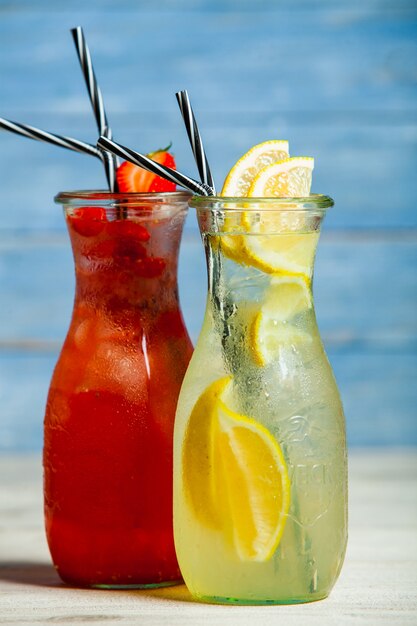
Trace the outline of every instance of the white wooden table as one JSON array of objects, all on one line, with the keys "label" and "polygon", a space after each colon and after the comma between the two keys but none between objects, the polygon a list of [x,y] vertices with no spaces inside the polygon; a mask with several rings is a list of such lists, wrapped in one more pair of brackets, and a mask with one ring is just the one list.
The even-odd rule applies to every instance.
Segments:
[{"label": "white wooden table", "polygon": [[294,606],[243,607],[210,605],[193,602],[184,586],[152,591],[102,591],[68,588],[61,583],[51,565],[43,531],[41,464],[39,456],[14,456],[0,458],[0,624],[131,624],[156,626],[199,625],[298,625],[318,626],[354,624],[374,626],[378,624],[397,626],[417,624],[417,450],[362,450],[350,454],[350,536],[347,556],[341,576],[329,599],[316,603]]}]

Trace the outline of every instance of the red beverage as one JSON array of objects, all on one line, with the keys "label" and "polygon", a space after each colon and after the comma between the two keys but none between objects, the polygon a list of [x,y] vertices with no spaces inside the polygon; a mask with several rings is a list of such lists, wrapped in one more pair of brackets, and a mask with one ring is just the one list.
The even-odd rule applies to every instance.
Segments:
[{"label": "red beverage", "polygon": [[72,321],[53,375],[46,408],[44,454],[46,532],[53,562],[63,581],[77,585],[111,587],[135,587],[173,584],[181,579],[174,548],[172,525],[172,437],[177,397],[192,351],[178,301],[177,272],[178,249],[189,196],[185,193],[155,194],[112,194],[75,193],[58,195],[57,201],[63,203],[75,260],[76,290]]}]

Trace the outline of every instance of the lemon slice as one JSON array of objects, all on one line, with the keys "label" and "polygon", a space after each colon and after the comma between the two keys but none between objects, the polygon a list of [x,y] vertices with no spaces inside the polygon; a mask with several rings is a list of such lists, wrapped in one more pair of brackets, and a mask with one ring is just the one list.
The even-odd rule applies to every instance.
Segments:
[{"label": "lemon slice", "polygon": [[267,273],[302,277],[309,283],[312,273],[313,263],[319,235],[317,231],[302,233],[283,232],[279,233],[272,223],[270,227],[266,219],[261,222],[252,226],[250,234],[244,236],[243,240],[244,252],[240,258],[245,262]]},{"label": "lemon slice", "polygon": [[311,342],[311,336],[303,331],[283,322],[276,321],[274,317],[262,312],[255,320],[253,332],[254,358],[256,363],[261,367],[265,367],[278,358],[282,347],[295,346]]},{"label": "lemon slice", "polygon": [[[289,233],[284,214],[271,210],[269,215],[265,210],[259,220],[258,212],[249,210],[242,213],[242,229],[248,231],[247,235],[235,235],[225,234],[221,236],[222,250],[227,257],[240,264],[251,265],[266,273],[310,277],[319,233]],[[280,158],[280,153],[288,149],[288,141],[269,141],[255,146],[244,155],[234,166],[227,177],[222,192],[222,196],[275,197],[307,197],[310,193],[314,158],[308,157]],[[303,228],[303,215],[298,220],[299,231]],[[290,221],[293,228],[298,224],[295,217]],[[228,232],[227,214],[224,225],[224,232]]]},{"label": "lemon slice", "polygon": [[217,492],[218,488],[215,482],[215,443],[214,439],[217,401],[220,395],[230,380],[229,376],[215,381],[206,388],[195,404],[190,416],[182,449],[184,489],[186,495],[196,516],[205,526],[218,527],[219,523],[219,515],[217,503]]},{"label": "lemon slice", "polygon": [[265,294],[262,311],[269,312],[274,315],[276,320],[284,322],[289,321],[297,315],[312,307],[313,300],[311,291],[307,283],[303,278],[298,277],[272,276],[268,289]]},{"label": "lemon slice", "polygon": [[[248,262],[267,273],[278,273],[290,275],[299,275],[309,279],[311,275],[313,262],[319,234],[315,231],[302,233],[288,231],[288,227],[285,222],[286,216],[280,211],[274,212],[273,208],[270,213],[264,212],[260,221],[252,220],[250,211],[245,212],[243,219],[249,234],[243,238]],[[272,164],[261,170],[254,180],[249,191],[249,197],[304,197],[310,194],[312,171],[314,167],[314,159],[309,157],[293,157]],[[298,229],[303,230],[302,216],[289,221],[292,228],[298,223]]]},{"label": "lemon slice", "polygon": [[271,140],[256,145],[240,158],[230,171],[225,180],[221,193],[222,196],[235,197],[243,197],[247,196],[252,183],[254,179],[261,170],[272,163],[285,159],[289,156],[288,147],[288,141],[282,140]]},{"label": "lemon slice", "polygon": [[271,558],[278,546],[284,530],[290,503],[290,484],[287,467],[280,446],[268,430],[255,420],[232,411],[220,400],[218,404],[219,431],[218,436],[218,449],[222,464],[222,476],[223,499],[227,503],[223,515],[223,529],[227,536],[231,537],[238,556],[243,561],[254,561],[263,562]]},{"label": "lemon slice", "polygon": [[234,550],[238,558],[244,561],[266,561],[273,555],[283,534],[290,502],[290,484],[287,467],[279,444],[268,430],[257,421],[234,411],[228,406],[233,403],[233,381],[229,376],[214,382],[206,389],[197,401],[190,416],[182,453],[183,463],[184,491],[193,512],[203,525],[219,530]]},{"label": "lemon slice", "polygon": [[233,261],[240,264],[245,262],[245,256],[246,256],[243,236],[239,234],[228,235],[223,233],[222,235],[218,236],[218,243],[220,247],[221,252],[227,257]]},{"label": "lemon slice", "polygon": [[[239,197],[243,197],[247,195],[252,182],[259,171],[267,165],[279,160],[285,159],[289,156],[288,149],[288,141],[284,140],[271,140],[259,144],[252,147],[246,154],[242,156],[232,168],[227,176],[221,192],[221,196]],[[226,256],[236,262],[241,263],[245,261],[245,256],[242,237],[239,235],[228,235],[224,234],[221,239],[222,249]],[[228,231],[230,224],[226,213],[224,226],[224,230]]]},{"label": "lemon slice", "polygon": [[311,336],[296,326],[292,322],[296,316],[312,308],[312,293],[303,278],[274,277],[267,292],[264,304],[261,309],[254,317],[249,333],[251,347],[255,361],[259,366],[263,367],[276,360],[282,346],[297,345],[311,342]]},{"label": "lemon slice", "polygon": [[248,193],[248,197],[306,197],[310,195],[311,184],[312,180],[312,172],[314,168],[314,159],[311,157],[291,157],[266,165],[252,180]]}]

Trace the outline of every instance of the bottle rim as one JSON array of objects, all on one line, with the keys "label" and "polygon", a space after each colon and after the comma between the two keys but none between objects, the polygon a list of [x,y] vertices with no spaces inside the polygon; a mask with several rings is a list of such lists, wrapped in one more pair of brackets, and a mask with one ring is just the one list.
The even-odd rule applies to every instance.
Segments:
[{"label": "bottle rim", "polygon": [[319,211],[324,212],[328,209],[334,206],[334,200],[329,196],[321,194],[311,194],[310,196],[304,197],[279,198],[271,197],[230,197],[208,196],[192,196],[190,203],[190,207],[200,210],[246,212],[249,210],[264,211],[310,211],[314,212]]},{"label": "bottle rim", "polygon": [[110,208],[124,203],[128,203],[130,208],[136,205],[171,205],[174,203],[188,203],[193,196],[190,192],[183,190],[170,192],[154,193],[147,192],[145,193],[132,192],[126,193],[114,193],[104,190],[76,190],[72,191],[63,191],[58,193],[54,198],[55,203],[63,205],[85,205],[87,202],[89,206],[100,206],[104,205]]}]

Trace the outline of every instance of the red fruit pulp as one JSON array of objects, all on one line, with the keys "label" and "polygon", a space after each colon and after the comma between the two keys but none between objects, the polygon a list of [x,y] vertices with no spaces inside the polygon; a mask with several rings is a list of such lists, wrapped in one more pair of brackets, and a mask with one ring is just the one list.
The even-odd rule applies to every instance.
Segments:
[{"label": "red fruit pulp", "polygon": [[84,207],[77,209],[75,209],[71,219],[74,230],[80,234],[86,236],[92,236],[97,235],[104,230],[106,217],[104,208],[96,207],[92,207]]},{"label": "red fruit pulp", "polygon": [[[79,228],[83,215],[79,213],[66,217],[75,259],[77,284],[73,315],[69,331],[54,373],[48,398],[45,420],[44,468],[45,478],[45,509],[47,536],[53,561],[62,579],[76,585],[117,587],[158,585],[176,581],[181,577],[175,555],[172,526],[172,437],[177,398],[192,349],[179,306],[177,294],[177,254],[182,224],[167,219],[144,222],[99,220],[102,227],[93,235],[89,227]],[[86,223],[96,222],[85,208]]]}]

